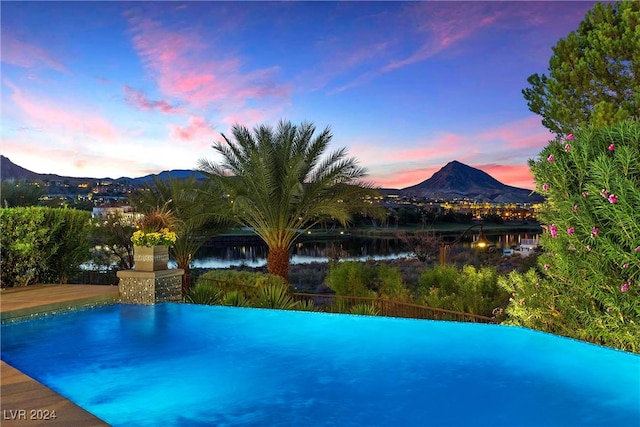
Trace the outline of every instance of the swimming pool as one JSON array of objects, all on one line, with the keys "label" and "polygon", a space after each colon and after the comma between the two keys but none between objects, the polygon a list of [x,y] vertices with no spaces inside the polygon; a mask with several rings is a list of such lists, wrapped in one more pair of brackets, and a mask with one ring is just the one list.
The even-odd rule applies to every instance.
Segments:
[{"label": "swimming pool", "polygon": [[640,424],[640,356],[524,329],[503,326],[299,312],[165,303],[153,306],[113,305],[2,326],[2,359],[115,426],[252,426],[635,426]]}]

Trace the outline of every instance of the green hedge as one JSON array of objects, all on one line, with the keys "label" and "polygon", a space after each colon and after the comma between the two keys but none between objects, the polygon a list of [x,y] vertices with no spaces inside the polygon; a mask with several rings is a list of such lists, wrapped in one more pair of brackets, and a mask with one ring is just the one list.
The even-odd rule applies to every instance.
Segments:
[{"label": "green hedge", "polygon": [[2,287],[23,286],[38,282],[43,283],[64,283],[77,273],[80,265],[90,259],[91,240],[90,235],[90,213],[85,211],[39,207],[0,208],[0,245],[2,249],[0,283]]}]

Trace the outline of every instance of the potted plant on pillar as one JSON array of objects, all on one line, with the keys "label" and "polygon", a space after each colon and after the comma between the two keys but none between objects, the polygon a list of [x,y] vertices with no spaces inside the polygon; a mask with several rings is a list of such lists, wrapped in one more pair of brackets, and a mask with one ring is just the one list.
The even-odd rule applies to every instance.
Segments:
[{"label": "potted plant on pillar", "polygon": [[134,232],[131,238],[134,245],[134,269],[137,271],[151,271],[166,270],[169,258],[168,249],[175,244],[177,236],[173,230],[175,223],[175,219],[171,211],[165,208],[156,207],[153,211],[147,213],[142,216],[137,225],[138,230]]}]

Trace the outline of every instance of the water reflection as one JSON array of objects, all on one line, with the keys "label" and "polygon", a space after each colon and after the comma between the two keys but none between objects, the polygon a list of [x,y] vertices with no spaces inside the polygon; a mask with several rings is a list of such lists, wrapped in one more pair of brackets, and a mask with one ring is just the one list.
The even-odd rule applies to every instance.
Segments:
[{"label": "water reflection", "polygon": [[[372,259],[391,259],[402,258],[411,256],[406,247],[397,239],[363,238],[354,236],[335,240],[307,240],[296,243],[291,250],[291,264],[301,264],[317,262],[326,262],[332,249],[338,248],[344,251],[343,259],[361,260]],[[244,265],[251,267],[261,267],[266,265],[267,252],[267,245],[249,239],[246,243],[227,243],[203,248],[193,261],[193,268],[223,268]],[[519,245],[522,239],[538,239],[538,233],[485,234],[492,246],[498,249],[509,248]],[[464,248],[469,248],[477,237],[476,235],[470,235],[462,239],[457,245]],[[175,268],[175,263],[170,266]]]}]

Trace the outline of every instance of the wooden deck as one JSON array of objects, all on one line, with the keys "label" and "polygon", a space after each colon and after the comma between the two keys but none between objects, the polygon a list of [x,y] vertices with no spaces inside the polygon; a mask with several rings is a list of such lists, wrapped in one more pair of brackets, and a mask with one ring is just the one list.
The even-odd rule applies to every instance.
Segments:
[{"label": "wooden deck", "polygon": [[[109,426],[105,422],[28,376],[4,362],[0,361],[0,425],[5,426]],[[28,287],[12,288],[0,291],[0,315],[3,322],[40,314],[66,311],[80,307],[115,302],[119,299],[118,286],[82,285],[33,285]],[[50,417],[55,410],[55,418]]]}]

